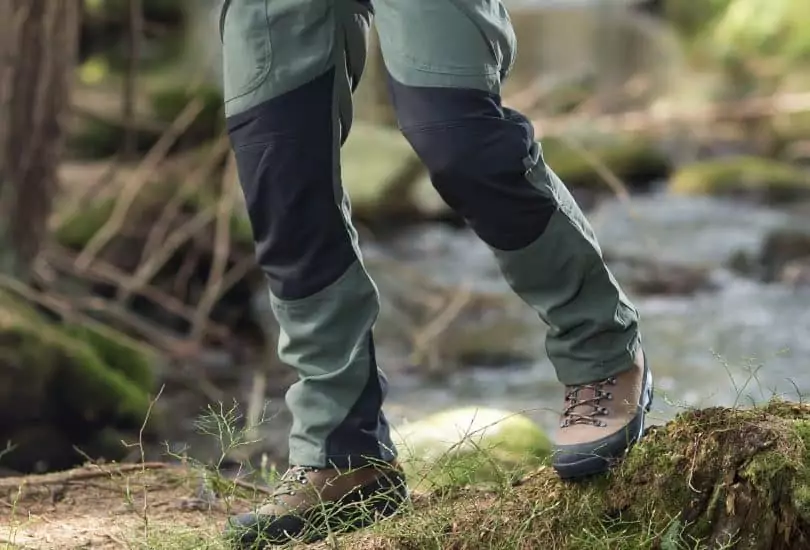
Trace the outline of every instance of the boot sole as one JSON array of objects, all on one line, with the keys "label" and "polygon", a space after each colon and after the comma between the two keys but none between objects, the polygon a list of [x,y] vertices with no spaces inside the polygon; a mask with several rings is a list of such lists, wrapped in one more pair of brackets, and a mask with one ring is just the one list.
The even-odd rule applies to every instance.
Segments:
[{"label": "boot sole", "polygon": [[297,517],[275,518],[272,528],[269,524],[262,527],[258,524],[246,529],[240,529],[229,535],[226,531],[226,536],[233,549],[244,550],[262,549],[297,542],[309,544],[321,541],[331,534],[339,535],[362,529],[399,513],[408,507],[411,501],[409,488],[404,477],[398,474],[388,474],[370,485],[360,488],[358,493],[354,493],[330,505],[325,509],[313,509]]},{"label": "boot sole", "polygon": [[638,429],[629,439],[628,443],[622,451],[615,456],[593,456],[574,462],[562,464],[552,464],[560,479],[571,480],[590,477],[604,473],[611,469],[617,462],[624,458],[633,445],[641,439],[645,432],[645,425],[646,415],[652,409],[654,385],[652,374],[645,357],[645,377],[644,390],[642,391],[639,415],[633,421],[638,420]]}]

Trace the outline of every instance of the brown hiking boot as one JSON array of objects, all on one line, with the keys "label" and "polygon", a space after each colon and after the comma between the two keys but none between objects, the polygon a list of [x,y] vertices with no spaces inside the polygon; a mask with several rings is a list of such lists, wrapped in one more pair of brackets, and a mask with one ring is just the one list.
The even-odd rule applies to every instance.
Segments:
[{"label": "brown hiking boot", "polygon": [[583,477],[601,473],[609,469],[613,462],[623,457],[627,450],[643,435],[645,416],[652,404],[653,388],[652,376],[643,353],[639,351],[632,369],[616,376],[588,384],[566,387],[566,401],[559,428],[556,434],[552,463],[559,476],[564,479]]},{"label": "brown hiking boot", "polygon": [[270,500],[254,512],[242,514],[230,518],[225,536],[239,549],[258,549],[294,541],[309,543],[321,540],[331,533],[341,533],[364,527],[397,511],[408,498],[404,474],[398,465],[394,463],[361,467],[351,471],[342,471],[332,468],[291,467],[284,475],[274,490]]}]

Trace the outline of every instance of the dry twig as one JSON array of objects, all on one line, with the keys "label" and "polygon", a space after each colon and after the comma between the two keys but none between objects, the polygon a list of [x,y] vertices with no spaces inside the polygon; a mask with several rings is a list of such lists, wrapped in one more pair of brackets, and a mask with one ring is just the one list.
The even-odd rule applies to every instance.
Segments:
[{"label": "dry twig", "polygon": [[98,254],[123,226],[127,215],[138,194],[156,168],[165,158],[176,141],[195,120],[204,107],[202,100],[196,98],[189,102],[172,124],[152,148],[140,164],[130,180],[122,189],[121,194],[110,217],[96,234],[91,239],[76,260],[77,267],[81,270],[85,270]]}]

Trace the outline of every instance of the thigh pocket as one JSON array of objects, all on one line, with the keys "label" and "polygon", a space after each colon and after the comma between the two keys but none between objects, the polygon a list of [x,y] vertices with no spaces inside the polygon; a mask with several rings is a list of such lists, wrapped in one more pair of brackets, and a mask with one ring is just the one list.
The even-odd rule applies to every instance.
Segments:
[{"label": "thigh pocket", "polygon": [[268,0],[225,0],[220,17],[220,30],[223,47],[223,71],[224,101],[228,102],[255,91],[267,78],[271,70],[272,54]]}]

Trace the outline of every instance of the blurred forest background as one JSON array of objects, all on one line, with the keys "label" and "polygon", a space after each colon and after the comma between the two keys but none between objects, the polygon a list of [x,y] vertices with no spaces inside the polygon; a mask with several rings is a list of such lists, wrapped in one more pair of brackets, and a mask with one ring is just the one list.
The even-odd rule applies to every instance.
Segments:
[{"label": "blurred forest background", "polygon": [[[292,374],[275,360],[275,324],[267,308],[263,277],[254,264],[251,236],[223,124],[219,73],[218,0],[2,0],[0,10],[0,472],[40,472],[70,467],[89,459],[126,460],[143,458],[133,444],[143,441],[147,459],[186,450],[200,461],[217,457],[217,442],[200,434],[199,414],[210,407],[255,430],[261,441],[239,448],[226,460],[234,464],[263,456],[283,467],[289,421],[282,398]],[[532,114],[548,161],[586,209],[616,275],[641,310],[648,351],[664,395],[656,411],[661,421],[682,407],[766,399],[776,392],[795,398],[810,390],[810,94],[810,3],[805,0],[507,0],[519,39],[518,60],[504,91],[505,103]],[[379,357],[392,382],[388,412],[395,422],[455,406],[474,404],[523,410],[548,428],[563,397],[543,350],[543,325],[505,286],[488,251],[435,194],[421,164],[395,127],[384,83],[382,62],[374,41],[367,76],[357,94],[357,125],[344,149],[343,169],[369,268],[384,296],[378,329]]]}]

